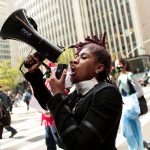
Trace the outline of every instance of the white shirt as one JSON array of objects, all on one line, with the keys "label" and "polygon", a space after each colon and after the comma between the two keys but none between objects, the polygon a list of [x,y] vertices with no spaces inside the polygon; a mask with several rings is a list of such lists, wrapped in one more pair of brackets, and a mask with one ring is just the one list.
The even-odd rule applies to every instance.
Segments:
[{"label": "white shirt", "polygon": [[129,87],[127,83],[127,79],[129,79],[131,82],[136,92],[136,94],[138,98],[142,96],[143,95],[143,91],[138,81],[135,80],[132,73],[131,72],[127,72],[129,73],[123,74],[121,73],[118,78],[118,83],[120,79],[121,83],[119,86],[119,88],[120,92],[122,88],[123,89],[126,91],[130,90],[128,89]]},{"label": "white shirt", "polygon": [[80,94],[84,95],[89,91],[97,84],[98,84],[98,80],[97,82],[96,78],[93,78],[93,79],[80,82],[75,84],[75,87],[77,91],[77,93],[82,93]]}]

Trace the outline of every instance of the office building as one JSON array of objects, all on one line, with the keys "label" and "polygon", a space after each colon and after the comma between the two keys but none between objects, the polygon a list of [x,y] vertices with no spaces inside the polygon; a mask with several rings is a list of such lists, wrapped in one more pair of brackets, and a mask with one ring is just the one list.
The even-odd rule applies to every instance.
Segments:
[{"label": "office building", "polygon": [[[150,24],[149,17],[149,9],[148,7],[150,3],[149,0],[143,0],[145,1],[137,0],[62,0],[42,0],[44,1],[36,0],[25,1],[23,0],[15,0],[15,9],[23,8],[27,10],[27,15],[34,18],[38,25],[38,30],[39,34],[43,36],[52,42],[57,45],[63,46],[67,46],[74,43],[84,40],[84,37],[94,35],[98,35],[101,33],[107,32],[107,47],[110,52],[114,61],[117,58],[124,57],[129,58],[132,62],[136,60],[141,64],[142,68],[137,68],[143,71],[144,67],[150,67],[150,57],[149,59],[150,51],[149,52],[150,44],[150,35],[149,28]],[[26,53],[29,49],[26,44],[22,44],[19,46],[20,54]]]},{"label": "office building", "polygon": [[[8,40],[4,40],[0,39],[0,61],[6,60],[10,59],[9,60],[11,59],[10,50],[10,44]],[[7,9],[8,8],[7,1],[0,0],[0,30],[1,28],[3,23],[8,14],[6,13],[8,12]]]}]

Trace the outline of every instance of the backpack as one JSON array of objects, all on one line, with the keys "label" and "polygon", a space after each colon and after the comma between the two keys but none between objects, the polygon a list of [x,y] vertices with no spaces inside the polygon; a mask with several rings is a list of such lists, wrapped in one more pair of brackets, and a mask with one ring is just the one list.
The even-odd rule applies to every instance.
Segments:
[{"label": "backpack", "polygon": [[0,124],[1,122],[4,127],[6,126],[10,126],[11,121],[11,117],[9,111],[8,111],[3,103],[0,103]]}]

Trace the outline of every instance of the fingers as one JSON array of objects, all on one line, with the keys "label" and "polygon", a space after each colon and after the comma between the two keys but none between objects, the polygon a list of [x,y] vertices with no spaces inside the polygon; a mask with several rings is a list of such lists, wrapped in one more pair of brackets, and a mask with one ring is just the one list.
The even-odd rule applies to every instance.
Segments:
[{"label": "fingers", "polygon": [[61,79],[57,79],[56,74],[57,73],[52,71],[51,74],[50,78],[52,79],[55,78],[58,80],[62,81],[66,81],[65,80],[67,74],[67,70],[65,69],[64,69],[60,78]]},{"label": "fingers", "polygon": [[31,67],[27,69],[31,72],[33,72],[39,68],[40,64],[36,64]]},{"label": "fingers", "polygon": [[33,55],[31,55],[31,57],[37,64],[41,64],[41,62],[39,58]]},{"label": "fingers", "polygon": [[55,95],[58,93],[63,93],[65,88],[65,82],[67,71],[68,70],[64,69],[62,74],[60,78],[61,79],[57,79],[57,78],[54,72],[53,71],[49,79],[48,80],[51,90],[52,94]]},{"label": "fingers", "polygon": [[40,57],[38,57],[37,53],[32,54],[34,55],[30,55],[26,58],[25,62],[26,60],[26,62],[31,64],[32,63],[36,63],[34,62],[39,63],[41,62]]},{"label": "fingers", "polygon": [[67,73],[67,71],[68,70],[64,69],[62,74],[60,78],[61,79],[57,79],[56,74],[55,76],[55,72],[52,72],[50,78],[48,80],[49,82],[58,81],[63,83],[64,85]]},{"label": "fingers", "polygon": [[28,56],[25,62],[28,66],[29,65],[30,66],[26,68],[28,68],[28,71],[33,72],[33,71],[38,69],[42,62],[39,60],[39,58],[33,55],[29,55],[31,56]]},{"label": "fingers", "polygon": [[67,71],[68,70],[64,69],[60,79],[61,81],[61,82],[65,83],[66,75],[67,75]]}]

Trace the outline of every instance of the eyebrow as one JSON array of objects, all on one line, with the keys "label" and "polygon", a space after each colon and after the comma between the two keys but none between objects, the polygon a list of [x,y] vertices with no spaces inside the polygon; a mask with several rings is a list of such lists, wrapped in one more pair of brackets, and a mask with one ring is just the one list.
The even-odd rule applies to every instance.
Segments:
[{"label": "eyebrow", "polygon": [[79,54],[77,55],[79,56],[88,55],[88,53],[81,53]]}]

